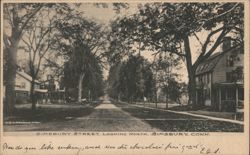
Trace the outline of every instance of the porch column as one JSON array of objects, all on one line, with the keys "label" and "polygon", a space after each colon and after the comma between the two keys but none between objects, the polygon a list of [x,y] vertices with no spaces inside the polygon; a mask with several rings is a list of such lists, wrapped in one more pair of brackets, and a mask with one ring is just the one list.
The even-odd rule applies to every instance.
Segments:
[{"label": "porch column", "polygon": [[221,88],[219,86],[219,111],[221,111]]},{"label": "porch column", "polygon": [[[238,104],[238,89],[237,85],[235,89],[236,89],[235,93],[236,91],[235,103],[236,101],[235,105],[235,107],[236,109],[234,110],[237,110]],[[236,111],[236,112],[237,112],[238,111]]]},{"label": "porch column", "polygon": [[198,104],[198,90],[196,90],[196,104]]}]

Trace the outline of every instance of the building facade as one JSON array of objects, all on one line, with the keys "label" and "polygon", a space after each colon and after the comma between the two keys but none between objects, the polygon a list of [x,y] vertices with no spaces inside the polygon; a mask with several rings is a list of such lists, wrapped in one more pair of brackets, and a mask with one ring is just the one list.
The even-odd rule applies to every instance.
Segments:
[{"label": "building facade", "polygon": [[211,107],[215,110],[222,111],[231,111],[233,112],[242,110],[244,106],[244,78],[243,74],[244,64],[244,52],[243,48],[233,48],[233,46],[230,39],[226,39],[223,44],[221,52],[216,53],[212,55],[206,60],[197,67],[196,74],[196,101],[199,105]]},{"label": "building facade", "polygon": [[[26,73],[22,70],[18,70],[16,74],[15,87],[15,91],[17,100],[28,100],[30,95],[31,85],[32,77]],[[39,92],[40,86],[40,85],[39,81],[35,80],[34,90],[36,91],[37,89]]]}]

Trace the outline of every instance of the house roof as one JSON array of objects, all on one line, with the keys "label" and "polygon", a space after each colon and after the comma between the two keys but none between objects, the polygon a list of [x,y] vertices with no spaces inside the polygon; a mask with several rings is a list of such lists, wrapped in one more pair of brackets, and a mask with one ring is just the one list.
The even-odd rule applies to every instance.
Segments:
[{"label": "house roof", "polygon": [[222,52],[218,52],[220,53],[216,53],[212,55],[204,62],[199,65],[196,70],[196,75],[198,75],[208,72],[212,71],[223,54]]},{"label": "house roof", "polygon": [[[23,71],[17,71],[17,74],[29,81],[31,82],[32,81],[32,77]],[[41,83],[37,80],[35,80],[35,83]]]},{"label": "house roof", "polygon": [[195,73],[196,73],[196,76],[204,73],[211,72],[215,67],[222,56],[226,53],[231,51],[240,52],[242,50],[244,51],[242,47],[235,47],[237,48],[232,48],[223,52],[218,52],[213,54],[209,57],[203,62],[198,66]]}]

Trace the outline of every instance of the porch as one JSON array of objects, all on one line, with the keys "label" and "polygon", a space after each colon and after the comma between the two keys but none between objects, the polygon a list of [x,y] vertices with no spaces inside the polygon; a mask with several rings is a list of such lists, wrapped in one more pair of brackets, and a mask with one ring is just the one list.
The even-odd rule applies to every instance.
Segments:
[{"label": "porch", "polygon": [[243,113],[244,111],[244,87],[243,83],[239,83],[235,82],[236,83],[218,83],[214,84],[213,95],[214,93],[213,101],[215,104],[217,110],[221,111],[234,112],[239,113]]}]

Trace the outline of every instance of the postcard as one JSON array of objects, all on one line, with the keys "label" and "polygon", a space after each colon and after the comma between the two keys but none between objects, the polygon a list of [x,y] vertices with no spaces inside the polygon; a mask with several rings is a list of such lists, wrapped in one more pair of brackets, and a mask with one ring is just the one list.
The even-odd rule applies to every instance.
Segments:
[{"label": "postcard", "polygon": [[131,0],[119,1],[98,0],[94,1],[80,0],[45,1],[29,0],[2,0],[1,5],[1,115],[1,139],[0,154],[7,155],[33,155],[56,154],[61,155],[134,154],[177,155],[181,154],[204,155],[249,155],[249,20],[249,0],[223,1],[181,1],[167,0],[155,1]]}]

